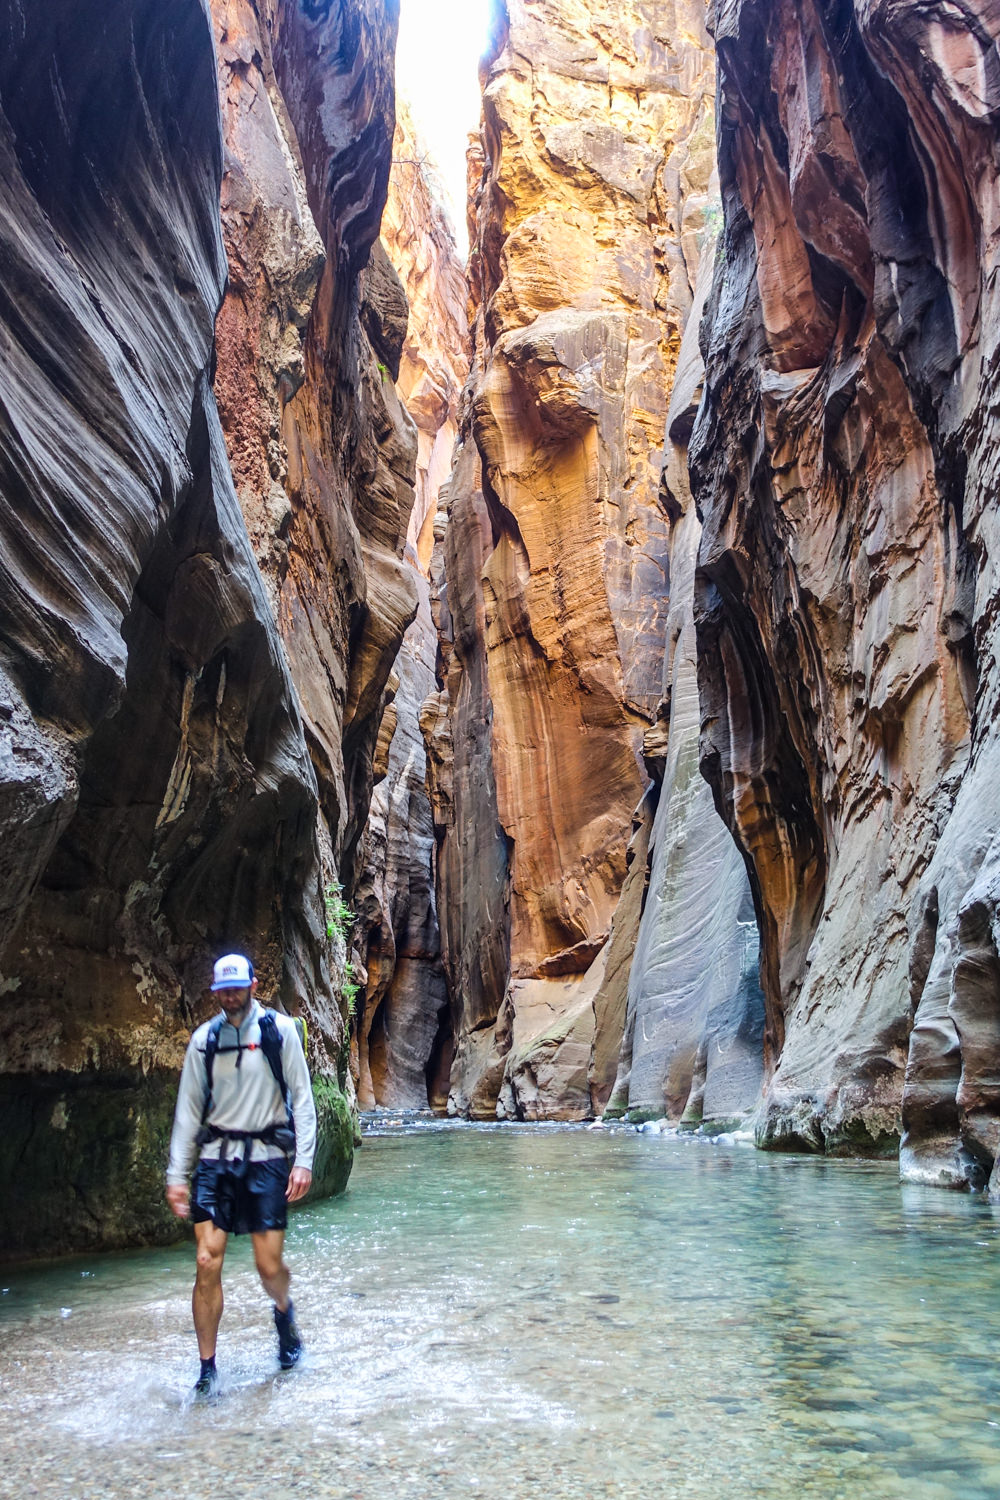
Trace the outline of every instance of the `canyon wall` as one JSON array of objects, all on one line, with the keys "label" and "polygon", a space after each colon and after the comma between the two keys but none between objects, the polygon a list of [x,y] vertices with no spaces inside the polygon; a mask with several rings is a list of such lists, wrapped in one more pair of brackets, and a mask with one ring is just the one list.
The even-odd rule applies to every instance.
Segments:
[{"label": "canyon wall", "polygon": [[433,164],[402,97],[397,100],[397,117],[389,191],[381,227],[382,243],[406,290],[410,314],[395,387],[417,430],[416,491],[404,558],[418,599],[417,613],[394,666],[393,701],[387,707],[376,763],[376,784],[366,838],[365,874],[356,902],[365,938],[365,982],[359,999],[354,1048],[359,1100],[366,1107],[418,1108],[445,1103],[451,1056],[451,1033],[438,911],[434,825],[427,781],[427,754],[420,721],[425,700],[436,691],[437,632],[431,610],[429,570],[440,489],[449,472],[456,438],[459,401],[469,366],[466,282]]},{"label": "canyon wall", "polygon": [[[477,352],[467,398],[461,454],[447,494],[450,518],[442,559],[449,746],[439,704],[428,708],[433,760],[452,764],[451,779],[438,777],[444,879],[450,862],[465,887],[446,946],[458,971],[478,949],[488,958],[471,989],[453,993],[456,1055],[450,1107],[478,1114],[583,1117],[592,1113],[591,1061],[599,1012],[604,1017],[598,1107],[610,1091],[624,1016],[624,982],[639,912],[638,899],[620,913],[614,965],[611,925],[625,883],[633,811],[643,795],[642,734],[658,717],[668,610],[668,519],[658,500],[668,393],[693,290],[714,156],[711,50],[699,4],[661,9],[637,0],[610,17],[598,5],[512,2],[499,10],[491,52],[484,63],[483,151],[470,266]],[[479,848],[466,847],[474,825]]]},{"label": "canyon wall", "polygon": [[[316,1190],[342,1186],[350,1167],[353,1129],[345,1096],[347,1050],[322,891],[338,861],[350,881],[357,869],[386,682],[416,595],[399,562],[411,507],[416,435],[377,367],[399,357],[406,301],[383,255],[374,250],[391,157],[394,8],[377,0],[307,12],[296,5],[220,3],[215,9],[219,76],[210,15],[203,3],[114,0],[111,6],[0,6],[0,243],[5,271],[0,289],[0,637],[3,643],[0,795],[3,973],[0,982],[0,1180],[19,1213],[2,1231],[7,1253],[150,1241],[175,1232],[162,1203],[162,1173],[177,1073],[190,1027],[210,1011],[209,962],[221,948],[247,946],[268,997],[311,1015],[312,1061],[323,1126]],[[233,271],[215,352],[212,329],[226,279],[226,251]],[[219,127],[219,79],[226,133],[225,158]]]},{"label": "canyon wall", "polygon": [[758,1107],[763,1076],[764,1001],[759,982],[759,936],[744,859],[715,808],[711,790],[699,771],[700,715],[694,609],[695,575],[701,528],[688,483],[688,442],[701,393],[704,368],[699,347],[700,324],[715,258],[715,239],[708,235],[702,250],[694,303],[685,329],[668,412],[662,488],[671,523],[669,616],[664,663],[664,695],[657,722],[644,737],[645,759],[655,781],[643,807],[642,844],[648,843],[648,882],[629,970],[625,1024],[614,1087],[604,1114],[612,1118],[627,1112],[631,1120],[666,1117],[686,1127],[721,1128],[743,1123]]},{"label": "canyon wall", "polygon": [[933,8],[795,0],[737,0],[718,8],[719,163],[726,222],[704,331],[706,386],[691,442],[691,480],[704,524],[695,583],[704,774],[749,865],[762,934],[768,1080],[758,1130],[760,1145],[888,1153],[903,1136],[903,1172],[930,1181],[984,1180],[1000,1145],[995,1069],[998,991],[996,862],[997,378],[997,14],[988,6]]}]

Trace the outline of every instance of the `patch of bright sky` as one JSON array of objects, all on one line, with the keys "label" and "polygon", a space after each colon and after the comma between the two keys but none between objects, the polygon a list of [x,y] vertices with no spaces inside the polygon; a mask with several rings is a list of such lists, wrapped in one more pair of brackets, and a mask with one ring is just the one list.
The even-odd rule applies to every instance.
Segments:
[{"label": "patch of bright sky", "polygon": [[467,136],[479,129],[480,101],[478,61],[486,46],[489,32],[490,0],[400,0],[400,19],[396,63],[397,90],[409,98],[414,120],[437,166],[442,183],[451,200],[452,214],[460,256],[465,257],[468,251],[465,208]]}]

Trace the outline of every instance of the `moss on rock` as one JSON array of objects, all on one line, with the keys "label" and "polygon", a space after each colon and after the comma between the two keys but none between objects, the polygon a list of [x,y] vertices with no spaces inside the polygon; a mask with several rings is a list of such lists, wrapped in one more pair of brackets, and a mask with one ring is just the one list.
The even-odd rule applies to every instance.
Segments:
[{"label": "moss on rock", "polygon": [[[68,1073],[28,1077],[0,1076],[0,1200],[9,1207],[0,1224],[0,1257],[11,1259],[169,1243],[185,1234],[185,1226],[171,1214],[165,1203],[165,1172],[178,1080],[175,1072],[163,1070],[145,1076],[126,1073],[100,1077]],[[312,1083],[318,1118],[318,1141],[311,1201],[343,1191],[352,1168],[355,1132],[352,1111],[335,1079],[320,1076]]]},{"label": "moss on rock", "polygon": [[0,1223],[0,1253],[9,1258],[163,1243],[179,1237],[183,1230],[164,1202],[164,1172],[177,1085],[176,1075],[165,1070],[143,1076],[128,1073],[92,1075],[70,1073],[0,1077],[0,1200],[9,1206]]},{"label": "moss on rock", "polygon": [[353,1163],[355,1132],[354,1116],[343,1091],[334,1077],[319,1076],[313,1079],[313,1093],[316,1106],[318,1131],[313,1184],[309,1199],[330,1196],[343,1191],[349,1178]]}]

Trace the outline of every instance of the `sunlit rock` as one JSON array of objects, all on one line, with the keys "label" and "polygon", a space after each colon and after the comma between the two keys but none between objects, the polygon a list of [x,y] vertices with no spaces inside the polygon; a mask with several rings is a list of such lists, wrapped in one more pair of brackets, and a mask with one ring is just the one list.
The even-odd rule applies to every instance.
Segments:
[{"label": "sunlit rock", "polygon": [[469,369],[466,281],[431,163],[403,100],[399,99],[393,151],[393,170],[380,234],[387,257],[402,279],[410,307],[395,388],[417,431],[416,492],[404,559],[420,603],[396,661],[392,703],[383,722],[385,757],[376,756],[376,780],[365,843],[365,868],[358,885],[356,906],[366,935],[366,983],[359,998],[355,1032],[360,1101],[368,1107],[445,1107],[453,1044],[435,886],[436,845],[421,719],[425,701],[437,693],[438,636],[431,610],[429,571],[440,487],[449,473],[457,431],[459,398]]},{"label": "sunlit rock", "polygon": [[[502,1079],[501,1110],[540,1118],[591,1113],[590,1057],[595,1043],[595,1007],[609,1010],[611,1031],[624,1025],[623,976],[639,903],[623,911],[614,965],[605,950],[625,881],[633,814],[646,786],[641,743],[660,702],[667,609],[668,521],[657,500],[668,392],[693,289],[713,161],[712,60],[701,7],[681,7],[661,27],[650,25],[646,6],[627,4],[610,17],[602,5],[511,4],[500,15],[484,73],[483,161],[470,270],[476,313],[477,350],[465,434],[480,450],[484,544],[461,563],[481,568],[482,626],[487,666],[493,785],[484,779],[478,821],[490,826],[493,788],[502,841],[490,833],[494,890],[509,872],[510,978],[503,1001],[494,984],[478,1015],[463,1015],[455,1060],[462,1077],[453,1106],[486,1110]],[[609,1091],[620,1030],[598,1063],[600,1104]],[[608,1005],[600,987],[611,972],[617,998]],[[483,925],[490,907],[481,904],[468,917]],[[465,928],[459,947],[474,945],[477,928]],[[467,494],[478,482],[466,467]]]}]

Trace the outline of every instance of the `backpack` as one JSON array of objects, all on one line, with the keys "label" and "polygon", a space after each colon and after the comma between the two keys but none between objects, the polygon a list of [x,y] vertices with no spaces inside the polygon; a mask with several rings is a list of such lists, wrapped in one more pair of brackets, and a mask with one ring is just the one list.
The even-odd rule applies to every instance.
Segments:
[{"label": "backpack", "polygon": [[[262,1011],[259,1022],[260,1042],[229,1048],[219,1048],[219,1038],[222,1026],[226,1023],[224,1017],[218,1016],[212,1021],[207,1035],[205,1048],[206,1090],[202,1116],[202,1126],[206,1124],[212,1104],[214,1062],[217,1052],[237,1052],[262,1050],[277,1083],[288,1114],[288,1124],[294,1127],[291,1097],[286,1083],[282,1062],[282,1036],[277,1024],[275,1011],[269,1007]],[[307,1056],[306,1046],[308,1033],[305,1018],[293,1017],[304,1055]]]}]

